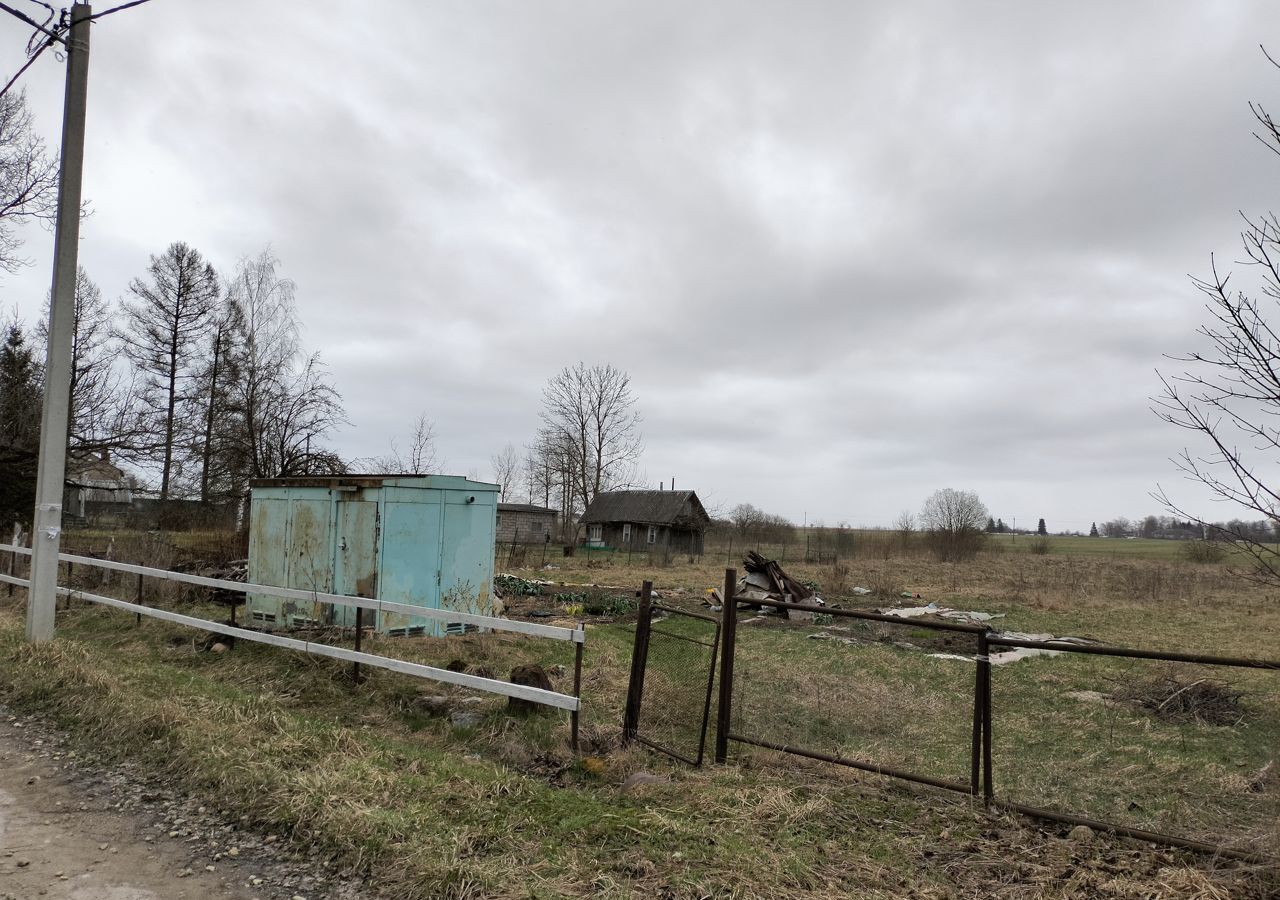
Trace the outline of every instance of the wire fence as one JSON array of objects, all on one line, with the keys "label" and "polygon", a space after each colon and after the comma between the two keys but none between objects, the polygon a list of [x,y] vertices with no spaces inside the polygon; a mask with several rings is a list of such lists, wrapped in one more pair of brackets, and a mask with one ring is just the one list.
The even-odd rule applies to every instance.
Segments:
[{"label": "wire fence", "polygon": [[[1235,858],[1280,860],[1280,661],[1165,652],[1002,635],[981,624],[893,617],[870,612],[763,601],[726,601],[724,608],[715,760],[727,762],[731,745],[777,751],[967,794],[998,808]],[[731,597],[736,578],[731,569],[726,575],[726,596]]]},{"label": "wire fence", "polygon": [[655,606],[650,603],[651,582],[646,582],[642,588],[633,649],[627,708],[624,714],[624,736],[694,766],[701,766],[704,756],[720,637],[719,617],[678,609]]}]

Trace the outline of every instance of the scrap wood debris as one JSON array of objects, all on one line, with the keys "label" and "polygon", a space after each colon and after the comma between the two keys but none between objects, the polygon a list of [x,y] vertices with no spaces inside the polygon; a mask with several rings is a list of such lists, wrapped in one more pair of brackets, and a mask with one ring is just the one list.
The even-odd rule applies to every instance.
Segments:
[{"label": "scrap wood debris", "polygon": [[813,602],[818,599],[813,588],[796,580],[787,574],[776,561],[766,559],[754,551],[750,551],[744,559],[743,564],[747,574],[739,580],[738,595],[746,600],[761,599],[778,600],[791,603]]}]

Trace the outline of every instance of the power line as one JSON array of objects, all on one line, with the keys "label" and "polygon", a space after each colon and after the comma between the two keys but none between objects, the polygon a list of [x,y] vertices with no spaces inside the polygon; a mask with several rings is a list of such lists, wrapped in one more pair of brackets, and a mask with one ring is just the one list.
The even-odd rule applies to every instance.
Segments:
[{"label": "power line", "polygon": [[132,2],[127,2],[99,13],[96,13],[89,17],[91,21],[95,20],[113,13],[141,5],[150,0],[132,0]]},{"label": "power line", "polygon": [[[65,46],[65,41],[60,34],[40,24],[30,17],[6,3],[0,2],[0,10],[7,12],[39,31],[45,34],[49,39],[63,43]],[[138,2],[145,2],[145,0],[138,0]],[[137,5],[135,3],[125,5]],[[115,10],[107,10],[110,12]]]},{"label": "power line", "polygon": [[53,44],[54,40],[51,38],[45,41],[0,91],[0,98],[2,98],[22,75],[39,57],[47,48]]}]

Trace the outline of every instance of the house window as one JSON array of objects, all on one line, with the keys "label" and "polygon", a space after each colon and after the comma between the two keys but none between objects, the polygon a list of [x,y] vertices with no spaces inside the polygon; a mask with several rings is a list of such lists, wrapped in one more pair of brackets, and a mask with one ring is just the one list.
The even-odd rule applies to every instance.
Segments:
[{"label": "house window", "polygon": [[623,527],[622,536],[623,543],[628,545],[631,541],[631,533],[632,527],[630,523],[624,523]]},{"label": "house window", "polygon": [[530,531],[534,533],[541,533],[544,529],[544,523],[539,520],[532,520],[530,523]]},{"label": "house window", "polygon": [[593,524],[589,526],[588,535],[589,540],[594,541],[600,541],[602,538],[602,525],[598,524]]},{"label": "house window", "polygon": [[496,525],[500,527],[502,523],[502,519],[501,514],[497,514],[496,519]]},{"label": "house window", "polygon": [[657,531],[657,527],[653,525],[648,526],[647,543],[652,544],[656,543]]}]

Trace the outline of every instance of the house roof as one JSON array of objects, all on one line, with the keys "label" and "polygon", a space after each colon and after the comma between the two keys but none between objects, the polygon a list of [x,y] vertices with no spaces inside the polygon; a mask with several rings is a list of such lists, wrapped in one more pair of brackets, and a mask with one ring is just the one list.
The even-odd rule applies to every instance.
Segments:
[{"label": "house roof", "polygon": [[556,510],[532,504],[524,504],[500,502],[496,505],[499,512],[515,512],[538,513],[556,516],[557,512]]},{"label": "house roof", "polygon": [[627,522],[640,524],[681,525],[694,525],[703,526],[709,523],[710,519],[694,491],[627,490],[599,493],[583,513],[582,522],[588,524],[618,522]]}]

